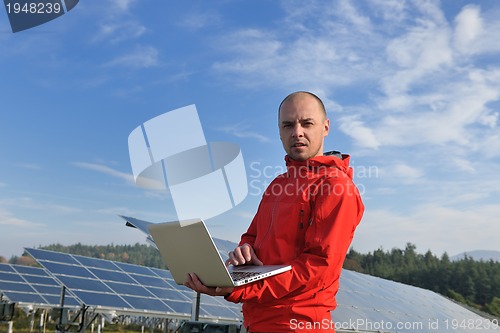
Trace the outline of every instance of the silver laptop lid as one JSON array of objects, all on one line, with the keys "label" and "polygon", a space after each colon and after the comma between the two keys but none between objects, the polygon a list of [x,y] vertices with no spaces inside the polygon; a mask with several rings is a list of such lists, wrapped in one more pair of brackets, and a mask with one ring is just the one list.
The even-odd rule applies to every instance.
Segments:
[{"label": "silver laptop lid", "polygon": [[189,220],[169,222],[148,225],[149,231],[164,261],[177,284],[183,284],[186,280],[187,273],[195,272],[205,286],[214,287],[229,287],[234,285],[231,277],[204,223],[201,219],[193,219]]}]

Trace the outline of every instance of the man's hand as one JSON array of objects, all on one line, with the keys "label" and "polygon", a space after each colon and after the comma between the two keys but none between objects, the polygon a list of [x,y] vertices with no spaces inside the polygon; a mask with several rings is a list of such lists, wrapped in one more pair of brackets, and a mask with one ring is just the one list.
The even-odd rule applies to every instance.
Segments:
[{"label": "man's hand", "polygon": [[195,273],[189,273],[186,278],[185,286],[197,292],[205,294],[212,296],[225,296],[231,293],[234,289],[234,287],[223,287],[211,288],[204,285],[199,279]]},{"label": "man's hand", "polygon": [[256,255],[252,246],[246,243],[234,249],[234,251],[229,252],[229,258],[226,262],[227,267],[231,264],[235,266],[247,264],[258,265],[263,265],[262,261]]}]

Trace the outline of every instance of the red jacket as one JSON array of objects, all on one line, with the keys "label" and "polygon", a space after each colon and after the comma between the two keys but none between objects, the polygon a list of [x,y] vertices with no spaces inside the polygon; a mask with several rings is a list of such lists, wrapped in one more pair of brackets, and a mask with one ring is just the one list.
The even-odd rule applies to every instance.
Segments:
[{"label": "red jacket", "polygon": [[257,256],[264,264],[292,264],[292,270],[245,286],[237,287],[226,299],[236,303],[243,302],[244,327],[249,327],[251,332],[324,332],[333,331],[330,313],[336,306],[335,296],[339,287],[339,279],[343,263],[356,227],[361,219],[364,208],[359,192],[352,181],[352,170],[349,166],[349,155],[343,155],[342,159],[334,156],[319,156],[300,163],[285,156],[288,171],[274,179],[264,194],[256,214],[246,233],[242,235],[240,245],[247,243],[253,246]]}]

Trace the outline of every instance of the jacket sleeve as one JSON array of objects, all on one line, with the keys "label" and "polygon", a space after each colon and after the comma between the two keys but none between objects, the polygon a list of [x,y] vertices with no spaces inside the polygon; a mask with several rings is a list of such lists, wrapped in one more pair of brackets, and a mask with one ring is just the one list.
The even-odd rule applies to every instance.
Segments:
[{"label": "jacket sleeve", "polygon": [[[254,302],[261,303],[290,298],[300,299],[302,294],[312,294],[332,285],[339,279],[344,259],[352,240],[355,230],[361,219],[364,209],[358,190],[349,178],[345,177],[329,178],[322,184],[329,190],[316,195],[311,214],[311,221],[305,236],[305,249],[292,263],[292,270],[248,285],[237,287],[225,298],[229,301],[237,303],[242,302]],[[245,234],[242,238],[242,242],[249,239]]]}]

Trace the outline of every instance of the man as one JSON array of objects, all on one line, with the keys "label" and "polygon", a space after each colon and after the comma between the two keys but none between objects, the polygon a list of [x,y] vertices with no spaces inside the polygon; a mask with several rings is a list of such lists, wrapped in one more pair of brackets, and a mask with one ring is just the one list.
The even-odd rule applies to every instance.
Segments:
[{"label": "man", "polygon": [[215,296],[223,296],[229,301],[243,304],[244,326],[251,332],[334,332],[330,311],[336,307],[335,296],[338,290],[341,268],[356,228],[361,219],[364,209],[359,193],[352,181],[352,170],[349,166],[349,155],[323,155],[324,138],[328,135],[330,124],[322,101],[314,94],[307,92],[295,92],[285,98],[279,108],[279,135],[286,153],[287,172],[277,177],[269,186],[263,196],[257,212],[246,233],[242,235],[239,246],[229,254],[228,264],[239,265],[250,264],[259,265],[292,264],[292,270],[248,285],[232,288],[209,288],[203,285],[194,273],[188,275],[185,285],[195,291]]}]

